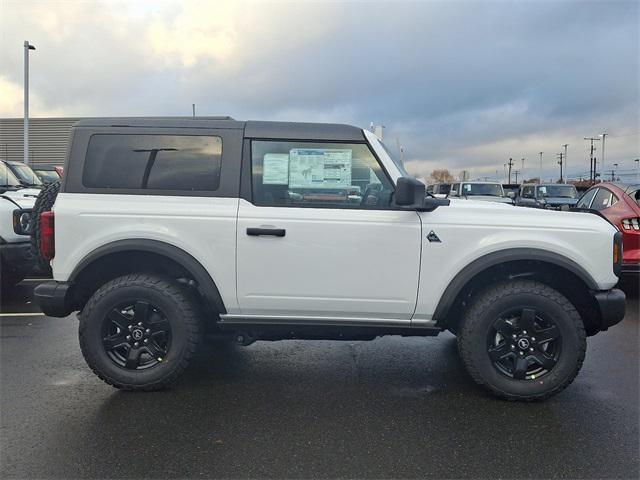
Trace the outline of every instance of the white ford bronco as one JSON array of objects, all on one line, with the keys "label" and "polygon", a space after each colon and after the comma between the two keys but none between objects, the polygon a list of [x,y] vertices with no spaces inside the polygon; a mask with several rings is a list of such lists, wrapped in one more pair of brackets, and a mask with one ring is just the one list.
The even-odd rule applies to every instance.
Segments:
[{"label": "white ford bronco", "polygon": [[4,161],[0,160],[0,287],[11,287],[20,282],[35,267],[35,258],[32,253],[30,244],[31,214],[35,201],[39,193],[38,189],[25,188],[6,165]]},{"label": "white ford bronco", "polygon": [[616,286],[622,258],[621,234],[602,217],[569,212],[521,209],[508,205],[425,196],[425,185],[409,176],[376,136],[365,130],[348,125],[239,121],[224,117],[203,118],[122,118],[83,120],[74,126],[61,189],[52,211],[41,214],[41,252],[51,259],[54,280],[36,287],[36,300],[48,316],[66,316],[78,310],[81,351],[92,370],[108,384],[127,390],[152,390],[167,386],[180,376],[207,331],[227,333],[244,346],[258,340],[307,339],[370,340],[382,335],[427,336],[448,330],[457,336],[461,359],[473,379],[501,397],[514,400],[545,399],[566,387],[576,377],[585,356],[587,338],[623,320],[626,297]]}]

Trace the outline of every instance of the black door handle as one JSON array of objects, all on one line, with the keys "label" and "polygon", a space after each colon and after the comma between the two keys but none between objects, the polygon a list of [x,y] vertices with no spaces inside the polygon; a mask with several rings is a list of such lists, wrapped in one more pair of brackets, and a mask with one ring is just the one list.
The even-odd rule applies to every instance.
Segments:
[{"label": "black door handle", "polygon": [[246,233],[250,236],[269,236],[284,237],[286,233],[286,229],[270,228],[247,228]]}]

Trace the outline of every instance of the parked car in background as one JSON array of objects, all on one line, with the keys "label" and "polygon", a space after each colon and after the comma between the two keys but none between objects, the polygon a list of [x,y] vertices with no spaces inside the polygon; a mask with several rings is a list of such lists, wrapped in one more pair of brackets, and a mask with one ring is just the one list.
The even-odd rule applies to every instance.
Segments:
[{"label": "parked car in background", "polygon": [[32,254],[30,246],[31,210],[39,190],[24,188],[16,177],[4,162],[0,162],[0,286],[5,287],[12,286],[18,283],[31,271],[35,264],[35,259]]},{"label": "parked car in background", "polygon": [[427,185],[426,190],[427,194],[430,194],[436,197],[445,198],[449,193],[451,189],[451,183],[433,183],[435,184]]},{"label": "parked car in background", "polygon": [[568,184],[522,184],[520,191],[515,203],[518,206],[537,208],[554,209],[552,210],[568,209],[575,206],[577,202],[578,194],[575,186]]},{"label": "parked car in background", "polygon": [[1,160],[14,175],[23,187],[37,188],[41,188],[43,184],[39,177],[36,174],[30,167],[22,162]]},{"label": "parked car in background", "polygon": [[35,165],[31,168],[44,185],[48,185],[52,183],[60,180],[62,175],[62,167],[50,165]]},{"label": "parked car in background", "polygon": [[581,210],[598,212],[618,228],[623,238],[623,247],[622,274],[640,274],[640,184],[604,183],[595,185],[585,192],[577,202],[576,208]]},{"label": "parked car in background", "polygon": [[452,184],[448,197],[453,198],[460,198],[467,199],[471,198],[475,200],[488,201],[503,203],[513,204],[514,194],[505,194],[503,187],[500,183],[494,182],[461,182]]}]

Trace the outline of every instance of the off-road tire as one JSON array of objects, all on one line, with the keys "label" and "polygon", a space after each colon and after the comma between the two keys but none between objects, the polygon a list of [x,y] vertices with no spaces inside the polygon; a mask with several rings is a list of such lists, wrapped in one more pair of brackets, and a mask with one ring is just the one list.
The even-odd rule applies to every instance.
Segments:
[{"label": "off-road tire", "polygon": [[35,202],[32,212],[32,221],[31,246],[32,252],[36,258],[38,268],[42,273],[50,276],[52,272],[49,261],[40,254],[40,239],[41,235],[40,222],[40,214],[44,212],[50,211],[54,204],[60,189],[61,181],[56,181],[42,188]]},{"label": "off-road tire", "polygon": [[[167,278],[144,274],[131,274],[110,281],[97,290],[87,303],[79,317],[79,337],[81,350],[86,362],[96,375],[108,384],[116,388],[125,390],[150,391],[162,389],[171,385],[177,380],[188,365],[200,343],[202,333],[200,312],[195,301],[190,293],[177,283]],[[120,303],[140,300],[150,302],[160,307],[166,314],[172,330],[172,344],[165,358],[159,363],[145,370],[129,370],[116,365],[109,357],[103,347],[102,340],[101,325],[108,312]]]},{"label": "off-road tire", "polygon": [[[479,293],[467,311],[459,330],[458,339],[458,348],[464,366],[475,382],[501,398],[513,401],[534,401],[547,399],[563,390],[575,379],[583,363],[586,350],[586,335],[583,321],[571,302],[559,292],[549,286],[533,280],[518,280],[498,284]],[[486,339],[492,324],[502,311],[515,307],[531,307],[552,316],[562,336],[561,354],[552,370],[538,379],[521,380],[504,376],[496,369],[487,352]]]}]

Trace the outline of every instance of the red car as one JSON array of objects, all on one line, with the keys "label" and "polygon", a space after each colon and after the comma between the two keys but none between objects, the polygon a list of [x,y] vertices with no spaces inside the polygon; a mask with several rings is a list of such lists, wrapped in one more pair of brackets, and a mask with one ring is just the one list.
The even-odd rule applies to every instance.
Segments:
[{"label": "red car", "polygon": [[622,273],[640,274],[640,184],[600,183],[587,190],[577,202],[576,208],[597,211],[618,228],[623,233],[623,254]]}]

